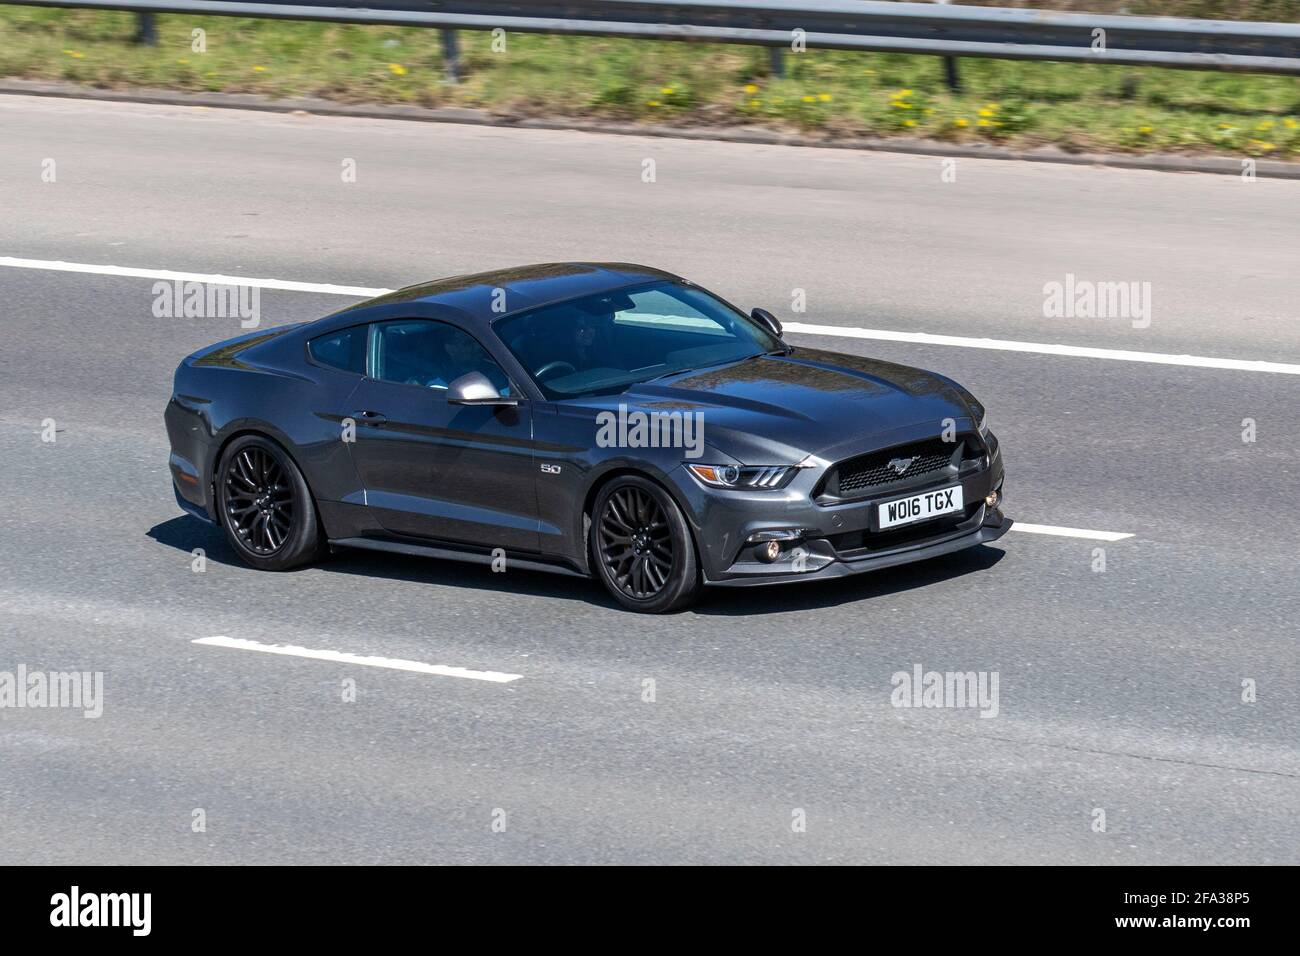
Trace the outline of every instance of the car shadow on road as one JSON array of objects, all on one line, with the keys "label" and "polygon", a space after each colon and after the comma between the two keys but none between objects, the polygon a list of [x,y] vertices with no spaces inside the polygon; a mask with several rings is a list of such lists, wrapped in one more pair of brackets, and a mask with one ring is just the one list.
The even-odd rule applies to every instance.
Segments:
[{"label": "car shadow on road", "polygon": [[152,527],[145,535],[162,544],[191,554],[197,547],[203,549],[206,560],[223,565],[245,567],[227,541],[221,529],[187,514],[182,514]]},{"label": "car shadow on road", "polygon": [[[1005,556],[999,547],[980,546],[937,558],[845,578],[760,587],[733,588],[715,587],[705,588],[699,603],[687,613],[709,616],[745,616],[826,608],[888,596],[989,570]],[[517,593],[614,609],[619,607],[597,582],[532,570],[515,570],[507,574],[493,573],[487,566],[346,548],[313,567],[333,573],[472,589],[490,593]],[[151,528],[147,533],[152,540],[188,553],[202,547],[208,561],[245,569],[220,529],[183,514]]]},{"label": "car shadow on road", "polygon": [[[572,601],[577,600],[594,606],[617,608],[616,602],[594,581],[530,570],[512,569],[507,573],[495,573],[486,565],[358,549],[343,548],[317,563],[287,573],[316,570],[362,578],[367,577],[471,589],[491,593],[513,593]],[[203,548],[207,561],[242,569],[248,569],[228,543],[222,530],[187,514],[156,525],[147,532],[148,538],[190,554],[196,548]]]}]

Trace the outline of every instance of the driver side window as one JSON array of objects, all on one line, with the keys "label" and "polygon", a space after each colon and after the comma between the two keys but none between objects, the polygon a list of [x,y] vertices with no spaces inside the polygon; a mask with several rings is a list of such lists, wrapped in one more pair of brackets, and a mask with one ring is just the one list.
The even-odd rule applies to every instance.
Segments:
[{"label": "driver side window", "polygon": [[509,379],[501,368],[472,336],[460,329],[442,322],[430,320],[397,320],[375,324],[370,349],[370,370],[372,379],[413,385],[445,391],[451,383],[465,374],[476,371],[484,374],[503,395],[510,395]]}]

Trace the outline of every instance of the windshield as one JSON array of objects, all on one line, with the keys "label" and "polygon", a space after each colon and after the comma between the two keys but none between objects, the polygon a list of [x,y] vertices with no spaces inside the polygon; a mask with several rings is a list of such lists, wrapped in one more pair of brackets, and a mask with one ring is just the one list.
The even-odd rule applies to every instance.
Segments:
[{"label": "windshield", "polygon": [[501,319],[493,326],[499,338],[529,372],[547,398],[552,400],[623,391],[629,385],[677,372],[726,363],[784,348],[780,339],[728,305],[700,289],[666,280],[571,300]]}]

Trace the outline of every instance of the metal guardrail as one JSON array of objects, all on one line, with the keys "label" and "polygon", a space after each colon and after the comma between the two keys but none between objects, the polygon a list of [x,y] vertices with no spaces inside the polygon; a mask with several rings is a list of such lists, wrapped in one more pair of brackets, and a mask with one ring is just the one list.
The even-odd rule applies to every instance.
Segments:
[{"label": "metal guardrail", "polygon": [[798,34],[808,49],[838,49],[952,56],[1064,61],[1300,75],[1300,24],[1129,16],[860,0],[675,0],[385,0],[281,3],[243,0],[0,0],[21,5],[326,21],[462,29],[736,43],[789,48]]}]

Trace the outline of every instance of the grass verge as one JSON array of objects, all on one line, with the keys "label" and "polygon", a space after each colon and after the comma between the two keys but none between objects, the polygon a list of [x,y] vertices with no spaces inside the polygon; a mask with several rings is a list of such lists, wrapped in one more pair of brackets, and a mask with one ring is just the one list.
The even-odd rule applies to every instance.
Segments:
[{"label": "grass verge", "polygon": [[[943,83],[942,61],[934,57],[813,50],[785,56],[786,76],[772,76],[767,50],[735,46],[511,34],[497,51],[489,34],[461,33],[463,81],[446,83],[437,35],[432,30],[209,17],[159,16],[157,46],[133,44],[134,19],[131,14],[8,7],[0,9],[0,76],[67,81],[108,88],[147,86],[187,91],[248,92],[274,96],[315,96],[339,101],[477,107],[512,116],[578,116],[684,125],[751,125],[832,135],[912,135],[954,142],[993,142],[1022,147],[1050,144],[1077,150],[1201,152],[1300,159],[1300,83],[1295,78],[1092,65],[968,59],[960,61],[963,92],[951,93]],[[195,30],[203,31],[203,51],[198,50]]]}]

